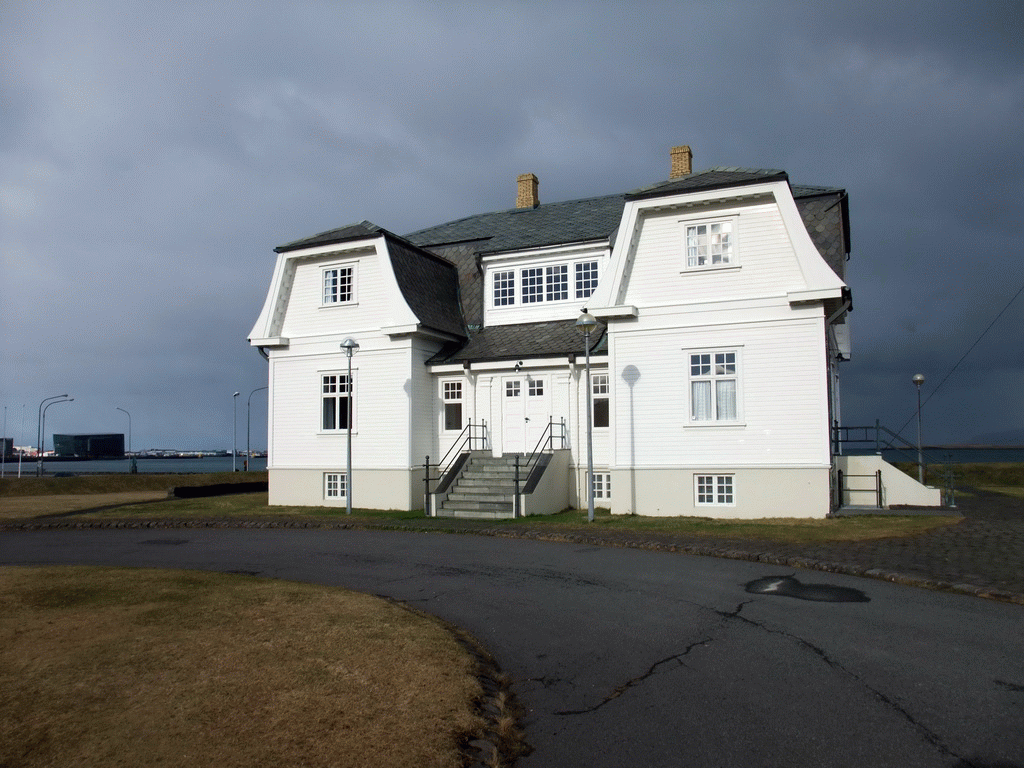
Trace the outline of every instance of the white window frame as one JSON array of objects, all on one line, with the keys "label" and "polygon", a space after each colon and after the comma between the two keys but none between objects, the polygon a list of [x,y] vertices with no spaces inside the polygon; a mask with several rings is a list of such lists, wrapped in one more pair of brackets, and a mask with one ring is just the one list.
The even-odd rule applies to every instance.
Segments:
[{"label": "white window frame", "polygon": [[[698,272],[740,268],[738,228],[739,216],[734,216],[702,218],[692,218],[680,220],[682,245],[682,254],[681,267],[683,272]],[[719,262],[714,262],[716,255],[714,251],[716,243],[712,242],[714,234],[722,235],[722,233],[704,233],[710,239],[704,244],[708,249],[705,254],[706,264],[691,264],[691,259],[700,258],[700,253],[691,254],[691,248],[700,247],[700,243],[691,242],[691,230],[704,226],[711,228],[724,225],[728,227],[728,238],[729,244],[727,261],[721,261],[722,254],[718,254]]]},{"label": "white window frame", "polygon": [[515,266],[505,264],[488,269],[490,287],[490,308],[498,310],[546,305],[564,305],[593,295],[601,278],[603,259],[596,256],[577,258],[523,264]]},{"label": "white window frame", "polygon": [[694,477],[694,506],[699,507],[717,506],[722,507],[734,507],[736,503],[736,486],[734,474],[695,473]]},{"label": "white window frame", "polygon": [[[465,386],[464,381],[457,379],[449,379],[440,381],[442,405],[441,423],[442,431],[449,432],[461,432],[466,426],[465,410]],[[448,428],[448,408],[449,404],[457,404],[459,408],[459,426],[455,428]],[[457,393],[457,397],[453,396]]]},{"label": "white window frame", "polygon": [[[340,426],[339,415],[341,411],[338,402],[342,393],[339,389],[334,394],[335,405],[334,414],[334,427],[324,427],[325,408],[324,403],[327,395],[332,394],[324,391],[326,377],[330,376],[337,377],[336,386],[342,386],[342,380],[347,379],[349,372],[345,371],[322,371],[318,373],[318,399],[319,406],[317,410],[318,424],[318,433],[323,434],[347,434],[347,426]],[[358,379],[357,370],[353,368],[351,381],[348,388],[348,395],[352,399],[351,414],[353,433],[357,432],[358,388]]]},{"label": "white window frame", "polygon": [[344,472],[324,472],[323,491],[325,500],[338,500],[347,498],[347,474]]},{"label": "white window frame", "polygon": [[[320,272],[320,284],[321,306],[325,308],[331,307],[350,306],[357,304],[357,279],[358,275],[357,262],[347,262],[345,263],[335,263],[322,266]],[[348,270],[350,272],[348,299],[329,299],[326,286],[329,272]]]},{"label": "white window frame", "polygon": [[592,484],[595,500],[600,499],[606,500],[611,498],[611,472],[594,472],[592,476]]},{"label": "white window frame", "polygon": [[[725,346],[716,348],[684,350],[687,394],[687,417],[689,426],[714,426],[741,425],[743,421],[742,392],[742,356],[740,347]],[[707,384],[709,404],[707,417],[698,418],[696,388],[696,383]],[[721,397],[725,389],[719,387],[730,381],[733,383],[733,414],[721,416]],[[727,367],[730,363],[729,355],[733,369],[730,373]],[[700,370],[694,372],[694,365],[700,365]]]},{"label": "white window frame", "polygon": [[[610,428],[610,378],[607,372],[591,373],[591,421],[593,429],[600,429],[602,430]],[[597,423],[597,405],[599,400],[605,401],[606,414],[608,423],[600,426]]]}]

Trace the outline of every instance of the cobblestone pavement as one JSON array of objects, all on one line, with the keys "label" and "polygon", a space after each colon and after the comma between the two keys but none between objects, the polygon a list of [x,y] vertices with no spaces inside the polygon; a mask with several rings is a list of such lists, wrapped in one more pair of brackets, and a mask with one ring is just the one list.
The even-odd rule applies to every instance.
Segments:
[{"label": "cobblestone pavement", "polygon": [[447,532],[640,548],[739,559],[885,579],[896,582],[975,595],[1024,604],[1024,499],[972,490],[971,495],[959,498],[956,512],[964,517],[959,523],[914,536],[867,541],[808,544],[788,544],[746,539],[719,539],[648,532],[596,530],[583,526],[568,529],[543,526],[496,526],[488,522],[456,519],[394,520],[379,523],[313,522],[282,519],[238,520],[127,520],[96,522],[74,522],[72,518],[43,522],[0,524],[1,528],[134,527],[344,527]]}]

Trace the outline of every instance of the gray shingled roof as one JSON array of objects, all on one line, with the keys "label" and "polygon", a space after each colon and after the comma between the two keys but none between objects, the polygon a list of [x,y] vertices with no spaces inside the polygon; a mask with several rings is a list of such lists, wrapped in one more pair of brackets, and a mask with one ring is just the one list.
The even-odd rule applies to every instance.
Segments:
[{"label": "gray shingled roof", "polygon": [[366,220],[327,231],[282,245],[273,250],[278,253],[316,246],[343,242],[371,237],[387,231],[370,222]]},{"label": "gray shingled roof", "polygon": [[483,254],[547,246],[557,244],[607,239],[620,221],[624,199],[623,194],[541,205],[535,208],[512,209],[473,216],[421,230],[405,235],[408,240],[423,247],[472,241],[482,241],[476,249],[477,253]]},{"label": "gray shingled roof", "polygon": [[775,169],[751,169],[732,167],[716,167],[686,176],[662,182],[635,190],[626,194],[625,199],[630,201],[672,194],[733,187],[779,180],[789,180],[786,172]]},{"label": "gray shingled roof", "polygon": [[[576,354],[582,355],[584,341],[575,328],[575,319],[567,320],[494,326],[472,331],[468,342],[463,346],[456,344],[448,345],[427,361],[427,363],[456,363],[498,360],[520,360]],[[601,331],[591,336],[591,354],[606,351],[605,327],[601,325]]]}]

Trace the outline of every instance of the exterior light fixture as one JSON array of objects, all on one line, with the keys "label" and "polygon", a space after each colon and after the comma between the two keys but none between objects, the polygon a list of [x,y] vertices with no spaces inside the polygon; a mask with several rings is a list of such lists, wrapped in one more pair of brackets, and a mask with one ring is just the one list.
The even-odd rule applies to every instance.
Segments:
[{"label": "exterior light fixture", "polygon": [[348,358],[347,393],[347,456],[346,479],[346,514],[351,515],[352,511],[352,421],[352,403],[354,391],[352,383],[352,356],[359,348],[359,344],[349,336],[341,342],[340,346]]},{"label": "exterior light fixture", "polygon": [[587,441],[587,487],[588,509],[588,522],[594,522],[594,493],[592,435],[592,398],[590,364],[590,342],[591,336],[600,326],[598,320],[584,309],[575,324],[575,328],[584,338],[584,348],[586,360],[586,385]]}]

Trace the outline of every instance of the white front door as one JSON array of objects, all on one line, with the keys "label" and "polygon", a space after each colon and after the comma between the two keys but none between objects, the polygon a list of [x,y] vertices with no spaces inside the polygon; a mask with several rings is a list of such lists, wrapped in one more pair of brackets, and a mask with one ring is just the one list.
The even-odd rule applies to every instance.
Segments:
[{"label": "white front door", "polygon": [[533,451],[548,425],[550,414],[550,395],[547,377],[535,376],[517,376],[504,378],[502,389],[502,453],[529,453]]}]

